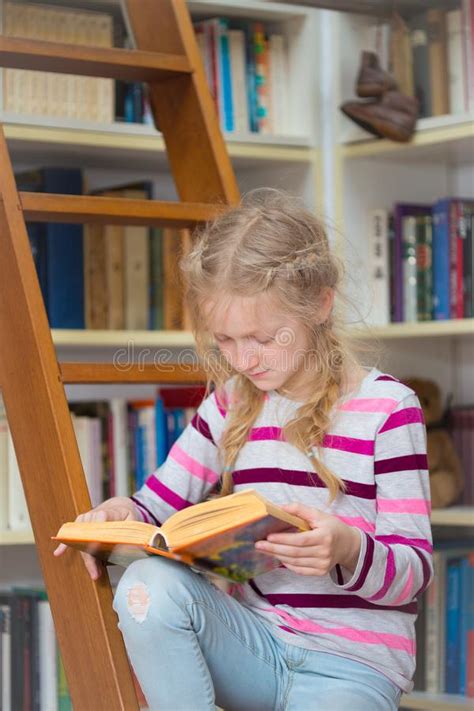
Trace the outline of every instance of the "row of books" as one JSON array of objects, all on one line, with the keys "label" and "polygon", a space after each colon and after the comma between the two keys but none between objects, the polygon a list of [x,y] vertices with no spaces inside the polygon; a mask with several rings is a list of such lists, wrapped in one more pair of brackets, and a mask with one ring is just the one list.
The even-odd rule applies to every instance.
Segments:
[{"label": "row of books", "polygon": [[420,613],[416,623],[417,643],[417,669],[414,681],[416,690],[437,694],[443,693],[460,695],[474,698],[474,597],[472,593],[474,588],[474,550],[471,541],[464,540],[457,542],[441,542],[437,544],[433,555],[434,569],[434,580],[422,598]]},{"label": "row of books", "polygon": [[[3,111],[15,114],[79,120],[108,124],[114,122],[114,80],[110,79],[70,75],[19,69],[2,69]],[[114,23],[111,14],[94,11],[35,3],[6,1],[0,9],[0,34],[12,37],[41,40],[74,45],[110,48],[114,45]]]},{"label": "row of books", "polygon": [[[15,588],[8,590],[0,590],[0,709],[6,711],[72,711],[71,697],[59,648],[49,602],[45,590],[37,588]],[[140,708],[146,708],[147,702],[132,669],[133,679]]]},{"label": "row of books", "polygon": [[29,711],[71,711],[72,707],[62,660],[59,653],[51,610],[45,592],[37,589],[26,588],[0,592],[0,707],[6,711],[22,710]]},{"label": "row of books", "polygon": [[366,33],[364,49],[376,51],[384,68],[390,70],[404,94],[418,97],[420,104],[420,117],[468,112],[474,108],[474,4],[473,0],[462,0],[457,7],[442,5],[418,12],[406,19],[396,16],[390,22],[369,26]]},{"label": "row of books", "polygon": [[[184,304],[178,265],[180,257],[190,245],[190,233],[185,230],[148,228],[148,226],[44,223],[28,223],[27,229],[42,292],[51,328],[151,330],[163,329],[176,330],[190,328]],[[16,175],[18,189],[23,191],[71,194],[82,194],[84,185],[81,170],[73,168],[45,168]],[[113,188],[96,194],[111,197],[147,199],[153,196],[153,184],[148,181]]]},{"label": "row of books", "polygon": [[[225,18],[212,18],[195,23],[195,30],[208,81],[223,130],[228,132],[289,133],[287,51],[284,35],[267,31],[262,23],[229,20]],[[17,69],[4,69],[2,82],[3,110],[8,113],[109,123],[116,120],[137,123],[154,123],[145,86],[138,82],[128,82]],[[51,41],[75,45],[102,47],[131,47],[130,40],[123,22],[106,13],[65,7],[6,1],[0,14],[0,32],[7,36]]]},{"label": "row of books", "polygon": [[263,23],[232,20],[225,18],[213,18],[199,22],[194,25],[207,79],[218,113],[222,131],[244,133],[249,131],[262,134],[289,133],[289,108],[287,53],[284,36],[267,30]]},{"label": "row of books", "polygon": [[470,318],[474,316],[473,272],[474,264],[473,237],[474,215],[474,201],[454,197],[437,200],[433,205],[404,203],[396,203],[393,210],[379,209],[372,210],[369,217],[369,280],[373,287],[372,299],[373,307],[369,317],[372,324],[382,325],[392,322],[410,322]]},{"label": "row of books", "polygon": [[[164,462],[172,445],[192,419],[204,393],[204,386],[159,387],[156,399],[130,400],[115,397],[105,401],[86,401],[70,403],[73,425],[93,507],[111,496],[129,496],[143,484],[146,478]],[[12,439],[3,405],[0,397],[0,530],[26,530],[29,526],[29,517]]]}]

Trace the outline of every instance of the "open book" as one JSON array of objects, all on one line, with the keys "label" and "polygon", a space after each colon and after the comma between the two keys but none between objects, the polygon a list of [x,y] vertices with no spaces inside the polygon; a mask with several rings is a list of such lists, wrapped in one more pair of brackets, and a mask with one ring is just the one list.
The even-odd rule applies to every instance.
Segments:
[{"label": "open book", "polygon": [[133,560],[151,555],[160,555],[173,558],[201,570],[209,572],[237,582],[242,582],[279,566],[279,560],[255,549],[254,543],[267,537],[270,533],[286,530],[306,530],[310,528],[306,521],[288,513],[253,490],[249,489],[227,496],[200,503],[175,513],[160,527],[138,521],[72,522],[63,524],[53,539],[92,554],[109,562],[125,566]]}]

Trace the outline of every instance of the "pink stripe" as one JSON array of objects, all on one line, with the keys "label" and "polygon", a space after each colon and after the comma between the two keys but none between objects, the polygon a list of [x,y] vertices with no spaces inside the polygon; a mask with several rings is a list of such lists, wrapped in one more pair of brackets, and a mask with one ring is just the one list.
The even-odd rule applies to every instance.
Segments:
[{"label": "pink stripe", "polygon": [[276,440],[283,441],[282,428],[278,427],[268,426],[270,427],[264,427],[252,428],[249,434],[249,441]]},{"label": "pink stripe", "polygon": [[226,417],[228,404],[225,389],[222,394],[222,398],[215,390],[214,396],[215,394],[215,400],[218,410],[222,417]]},{"label": "pink stripe", "polygon": [[323,439],[323,445],[324,447],[357,454],[368,455],[370,456],[374,454],[374,440],[366,440],[337,435],[326,434]]},{"label": "pink stripe", "polygon": [[389,398],[356,398],[343,403],[339,407],[340,410],[346,411],[363,412],[376,413],[380,412],[387,413],[391,412],[398,403],[396,400]]},{"label": "pink stripe", "polygon": [[192,505],[192,502],[186,500],[167,487],[153,475],[152,475],[146,480],[145,485],[168,504],[177,510],[180,510]]},{"label": "pink stripe", "polygon": [[170,451],[169,456],[172,459],[177,463],[182,466],[190,473],[194,476],[206,482],[214,484],[218,481],[219,475],[211,469],[203,465],[189,455],[176,444],[174,444]]},{"label": "pink stripe", "polygon": [[421,499],[389,499],[377,498],[377,511],[380,513],[395,513],[420,514],[429,515],[431,511],[431,504],[429,500]]},{"label": "pink stripe", "polygon": [[414,574],[412,566],[408,563],[408,577],[406,582],[401,593],[392,604],[395,606],[400,604],[404,601],[411,600],[412,596],[413,584],[414,578]]},{"label": "pink stripe", "polygon": [[337,518],[342,521],[348,525],[356,527],[364,531],[371,533],[375,532],[375,524],[366,520],[362,517],[347,517],[336,515]]},{"label": "pink stripe", "polygon": [[[326,434],[323,440],[323,446],[331,449],[372,456],[374,453],[374,440],[365,440],[338,435]],[[249,434],[249,441],[258,441],[269,440],[284,441],[283,432],[282,428],[274,426],[262,427],[253,428]]]},{"label": "pink stripe", "polygon": [[406,408],[397,412],[393,412],[387,419],[384,424],[379,430],[379,434],[392,429],[415,423],[420,423],[424,424],[424,419],[422,410],[419,408],[413,407],[411,408]]},{"label": "pink stripe", "polygon": [[327,628],[312,621],[299,619],[290,615],[284,611],[278,608],[264,608],[264,611],[277,614],[287,622],[293,628],[299,631],[315,634],[330,634],[344,638],[354,642],[377,645],[382,645],[394,649],[399,649],[406,652],[411,655],[415,655],[415,640],[395,634],[381,632],[363,631],[349,627],[331,628]]},{"label": "pink stripe", "polygon": [[381,599],[385,596],[391,585],[396,574],[396,567],[394,554],[392,548],[388,547],[384,579],[382,586],[375,594],[368,598],[369,601],[376,601]]}]

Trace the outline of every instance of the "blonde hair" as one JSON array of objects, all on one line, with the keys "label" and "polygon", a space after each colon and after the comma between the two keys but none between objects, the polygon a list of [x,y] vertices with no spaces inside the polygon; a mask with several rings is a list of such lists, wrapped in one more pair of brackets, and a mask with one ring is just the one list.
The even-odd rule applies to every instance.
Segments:
[{"label": "blonde hair", "polygon": [[265,189],[251,192],[237,206],[230,208],[198,233],[194,246],[181,262],[186,291],[186,298],[199,356],[208,378],[207,393],[215,388],[217,398],[224,398],[226,384],[232,376],[235,396],[229,404],[225,428],[219,444],[224,470],[221,495],[232,492],[232,468],[264,403],[265,393],[257,388],[248,378],[234,370],[225,359],[220,358],[206,322],[205,306],[215,294],[255,296],[271,290],[284,312],[306,328],[311,352],[317,359],[309,398],[297,410],[294,417],[283,429],[283,438],[309,457],[317,474],[327,487],[331,502],[344,487],[342,480],[326,467],[314,450],[319,450],[329,426],[331,412],[343,389],[348,367],[356,361],[334,310],[323,324],[320,320],[318,305],[327,289],[338,291],[343,271],[340,263],[330,251],[326,232],[321,221],[303,206],[300,200],[279,191]]}]

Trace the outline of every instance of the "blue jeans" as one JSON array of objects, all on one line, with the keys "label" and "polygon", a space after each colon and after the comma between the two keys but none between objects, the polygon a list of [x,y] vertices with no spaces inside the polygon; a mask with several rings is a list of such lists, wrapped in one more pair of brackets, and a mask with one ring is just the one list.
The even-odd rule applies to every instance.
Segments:
[{"label": "blue jeans", "polygon": [[271,629],[254,613],[200,575],[182,564],[163,558],[157,557],[135,562],[124,572],[117,589],[114,605],[130,659],[152,711],[214,711],[216,703],[226,711],[383,711],[393,711],[398,708],[400,690],[386,677],[364,664],[335,655],[315,651],[288,644],[274,636]]}]

